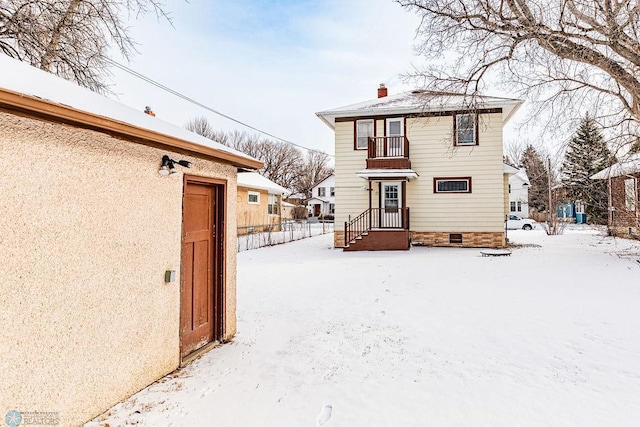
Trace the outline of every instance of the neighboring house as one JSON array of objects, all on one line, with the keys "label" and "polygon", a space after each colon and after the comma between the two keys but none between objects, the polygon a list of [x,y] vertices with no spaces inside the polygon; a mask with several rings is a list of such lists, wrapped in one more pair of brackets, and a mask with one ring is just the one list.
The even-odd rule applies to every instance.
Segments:
[{"label": "neighboring house", "polygon": [[585,205],[582,201],[578,200],[574,201],[567,201],[561,200],[557,208],[557,217],[570,222],[575,222],[579,224],[586,223],[586,217]]},{"label": "neighboring house", "polygon": [[523,167],[522,169],[518,169],[518,172],[509,177],[509,210],[510,214],[516,215],[522,218],[529,218],[528,199],[528,192],[530,184],[526,171]]},{"label": "neighboring house", "polygon": [[491,97],[476,97],[476,110],[465,109],[465,96],[417,91],[388,96],[386,88],[381,87],[378,92],[379,98],[318,113],[319,118],[335,131],[335,154],[336,222],[345,226],[335,228],[335,246],[351,250],[407,249],[410,243],[433,246],[503,247],[505,243],[505,219],[508,212],[508,175],[516,172],[503,165],[502,133],[505,124],[522,104],[522,100]]},{"label": "neighboring house", "polygon": [[281,205],[282,207],[281,221],[287,221],[295,219],[295,211],[296,205],[293,204],[288,202],[283,201]]},{"label": "neighboring house", "polygon": [[326,178],[321,181],[312,188],[312,197],[307,200],[307,206],[310,216],[315,217],[323,217],[329,215],[334,215],[335,211],[335,174],[331,174]]},{"label": "neighboring house", "polygon": [[216,344],[231,339],[236,331],[236,168],[261,168],[261,162],[222,145],[80,87],[75,84],[0,54],[0,160],[4,166],[0,181],[3,211],[0,217],[0,315],[2,319],[0,341],[3,364],[0,411],[53,411],[46,424],[81,425]]},{"label": "neighboring house", "polygon": [[238,205],[238,234],[241,235],[257,232],[272,231],[279,231],[282,220],[282,197],[291,192],[256,172],[240,172],[237,179],[238,191],[237,201]]},{"label": "neighboring house", "polygon": [[640,152],[629,156],[620,162],[613,165],[599,172],[591,177],[593,179],[607,179],[609,183],[608,187],[610,203],[608,223],[609,230],[612,234],[621,237],[640,239]]},{"label": "neighboring house", "polygon": [[296,206],[304,205],[305,201],[309,198],[306,194],[302,193],[295,193],[285,197],[285,201],[290,203]]}]

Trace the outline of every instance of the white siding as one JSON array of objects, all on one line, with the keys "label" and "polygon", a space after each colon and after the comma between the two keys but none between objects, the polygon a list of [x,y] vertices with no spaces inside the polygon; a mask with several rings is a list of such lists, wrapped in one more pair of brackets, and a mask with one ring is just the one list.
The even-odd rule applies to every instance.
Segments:
[{"label": "white siding", "polygon": [[335,150],[336,160],[335,165],[336,207],[335,220],[336,230],[341,230],[349,215],[353,218],[368,208],[368,192],[362,189],[367,185],[367,181],[356,176],[356,172],[366,168],[367,150],[354,150],[354,122],[337,122],[335,126]]},{"label": "white siding", "polygon": [[[515,201],[516,205],[516,211],[510,211],[510,213],[517,215],[524,218],[529,218],[528,197],[528,186],[523,186],[524,182],[519,178],[515,175],[509,176],[509,182],[511,189],[509,196],[509,210],[510,208],[510,203]],[[517,211],[517,202],[521,202],[521,211]]]},{"label": "white siding", "polygon": [[[504,188],[502,154],[502,114],[481,114],[479,121],[479,146],[454,147],[453,142],[453,116],[407,119],[406,133],[409,140],[412,169],[420,176],[407,184],[407,205],[411,210],[411,230],[417,231],[501,232],[504,228]],[[472,193],[458,194],[434,194],[433,177],[472,177]]]},{"label": "white siding", "polygon": [[[407,183],[406,205],[411,211],[411,231],[458,232],[500,232],[504,230],[504,208],[505,194],[502,155],[502,113],[482,114],[479,120],[479,146],[453,147],[453,116],[407,119],[405,133],[409,139],[411,167],[420,176]],[[356,172],[366,168],[367,150],[354,150],[354,122],[337,122],[335,127],[336,171],[336,225],[340,228],[349,215],[353,218],[368,208],[367,181],[356,176]],[[434,194],[433,177],[466,177],[472,177],[472,194]],[[378,205],[378,184],[373,183],[373,207]],[[377,135],[381,137],[384,133],[384,120],[377,120]]]}]

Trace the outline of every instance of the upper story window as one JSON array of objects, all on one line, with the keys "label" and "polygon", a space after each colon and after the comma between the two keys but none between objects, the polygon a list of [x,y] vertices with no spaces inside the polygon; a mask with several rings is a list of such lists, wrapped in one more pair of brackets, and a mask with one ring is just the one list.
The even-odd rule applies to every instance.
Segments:
[{"label": "upper story window", "polygon": [[330,196],[333,197],[335,196],[335,189],[334,187],[330,187]]},{"label": "upper story window", "polygon": [[455,139],[454,144],[458,146],[478,145],[478,118],[477,114],[454,114],[454,137]]},{"label": "upper story window", "polygon": [[515,212],[516,210],[516,203],[515,201],[511,201],[510,204],[510,210],[511,212]]},{"label": "upper story window", "polygon": [[251,204],[258,204],[260,203],[259,198],[260,200],[260,193],[258,192],[249,191],[248,194],[248,203]]},{"label": "upper story window", "polygon": [[434,193],[471,193],[471,177],[465,177],[463,178],[434,178]]},{"label": "upper story window", "polygon": [[318,190],[318,196],[323,196],[323,198],[326,194],[326,188],[324,187],[319,187]]},{"label": "upper story window", "polygon": [[368,149],[368,137],[374,137],[374,122],[371,118],[367,120],[356,120],[356,134],[355,149]]}]

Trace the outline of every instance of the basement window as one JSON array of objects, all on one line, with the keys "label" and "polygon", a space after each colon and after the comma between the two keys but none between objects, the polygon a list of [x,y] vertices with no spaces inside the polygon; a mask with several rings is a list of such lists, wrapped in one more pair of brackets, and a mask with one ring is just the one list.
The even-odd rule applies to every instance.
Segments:
[{"label": "basement window", "polygon": [[450,234],[449,237],[449,243],[454,244],[462,244],[463,242],[462,234],[458,233],[454,233],[456,234]]}]

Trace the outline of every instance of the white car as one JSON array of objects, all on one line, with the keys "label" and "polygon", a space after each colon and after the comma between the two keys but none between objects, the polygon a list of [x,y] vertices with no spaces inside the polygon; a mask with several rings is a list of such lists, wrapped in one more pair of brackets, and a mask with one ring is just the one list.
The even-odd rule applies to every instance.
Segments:
[{"label": "white car", "polygon": [[507,224],[507,228],[512,230],[516,229],[531,230],[536,227],[536,221],[526,218],[522,218],[516,215],[511,214],[506,222]]}]

